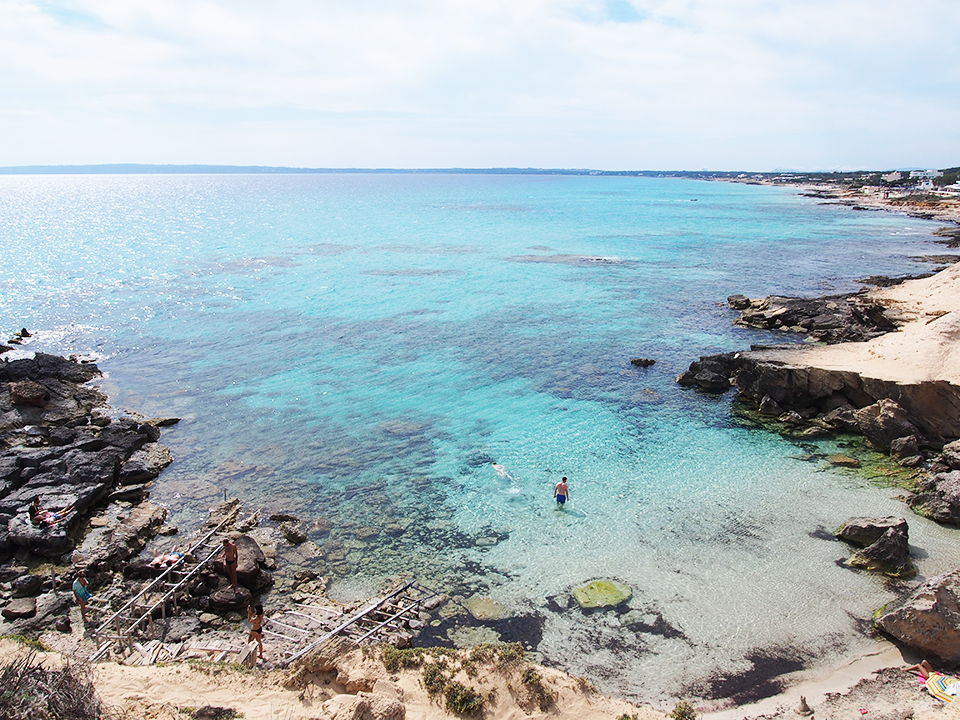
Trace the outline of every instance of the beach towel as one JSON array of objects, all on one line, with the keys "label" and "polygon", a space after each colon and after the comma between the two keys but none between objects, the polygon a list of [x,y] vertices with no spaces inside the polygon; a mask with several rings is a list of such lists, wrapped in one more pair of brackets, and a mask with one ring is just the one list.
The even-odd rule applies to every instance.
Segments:
[{"label": "beach towel", "polygon": [[935,697],[945,702],[951,702],[959,689],[958,679],[935,672],[931,673],[925,684],[928,691]]}]

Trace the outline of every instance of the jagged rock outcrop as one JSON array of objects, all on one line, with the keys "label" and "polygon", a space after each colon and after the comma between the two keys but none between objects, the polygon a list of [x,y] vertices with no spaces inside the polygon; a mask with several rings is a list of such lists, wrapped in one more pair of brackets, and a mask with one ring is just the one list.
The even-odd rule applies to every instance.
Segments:
[{"label": "jagged rock outcrop", "polygon": [[769,359],[762,350],[706,356],[692,363],[690,369],[677,377],[679,384],[714,392],[733,385],[737,387],[739,397],[759,406],[773,407],[773,403],[784,411],[793,410],[806,419],[817,418],[840,430],[866,431],[872,442],[888,450],[894,440],[912,435],[921,437],[920,445],[938,447],[960,436],[960,387],[941,381],[902,384],[894,381],[863,377],[854,372],[795,365]]},{"label": "jagged rock outcrop", "polygon": [[735,295],[728,298],[728,305],[742,312],[735,324],[765,330],[784,330],[808,334],[811,338],[829,343],[835,343],[867,340],[895,329],[894,323],[885,315],[883,307],[868,299],[863,292],[814,298],[794,298],[774,296],[753,300],[741,295]]},{"label": "jagged rock outcrop", "polygon": [[[111,419],[104,394],[86,384],[100,374],[96,366],[38,352],[34,358],[0,363],[0,445],[4,448],[0,455],[0,557],[9,556],[19,547],[47,557],[56,557],[72,550],[89,509],[107,499],[126,469],[128,477],[151,475],[162,463],[163,450],[157,443],[160,432],[156,425],[127,418]],[[41,507],[48,510],[74,509],[63,514],[63,519],[49,527],[31,525],[27,510],[34,497],[39,497]],[[45,402],[24,404],[24,400],[45,395]]]},{"label": "jagged rock outcrop", "polygon": [[960,569],[929,579],[912,594],[885,607],[876,620],[877,625],[884,631],[896,638],[924,657],[934,660],[938,659],[949,664],[960,662]]},{"label": "jagged rock outcrop", "polygon": [[907,438],[915,438],[919,434],[914,424],[908,419],[906,411],[896,402],[888,398],[881,398],[875,403],[856,411],[855,416],[859,428],[861,432],[875,448],[888,451],[895,440],[902,439],[907,443]]}]

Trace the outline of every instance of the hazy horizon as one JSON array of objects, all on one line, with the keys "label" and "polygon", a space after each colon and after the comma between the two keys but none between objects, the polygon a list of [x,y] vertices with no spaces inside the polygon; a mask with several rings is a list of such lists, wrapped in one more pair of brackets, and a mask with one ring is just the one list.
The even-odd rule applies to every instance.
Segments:
[{"label": "hazy horizon", "polygon": [[447,3],[429,0],[345,4],[329,0],[307,4],[283,0],[269,6],[216,0],[174,0],[164,4],[107,0],[0,0],[0,98],[0,128],[6,138],[0,165],[186,164],[331,168],[595,168],[609,170],[747,168],[749,172],[858,170],[865,168],[931,168],[960,155],[959,3],[938,0],[910,6],[890,0],[842,0],[787,3],[770,0],[526,0]]}]

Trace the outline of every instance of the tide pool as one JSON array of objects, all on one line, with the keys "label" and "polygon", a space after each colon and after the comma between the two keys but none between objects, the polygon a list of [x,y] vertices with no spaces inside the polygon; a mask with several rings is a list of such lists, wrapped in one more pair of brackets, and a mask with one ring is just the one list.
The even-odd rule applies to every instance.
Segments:
[{"label": "tide pool", "polygon": [[[730,399],[683,390],[672,379],[701,355],[798,338],[735,328],[727,295],[811,295],[856,290],[859,277],[923,272],[930,267],[910,258],[937,251],[930,235],[936,223],[824,205],[786,188],[629,177],[341,174],[299,175],[0,176],[0,308],[7,333],[24,326],[36,334],[30,349],[95,356],[113,405],[151,416],[179,415],[184,421],[162,434],[177,459],[156,483],[151,497],[169,508],[171,523],[190,529],[224,493],[240,496],[246,507],[330,522],[310,532],[327,556],[315,566],[331,578],[330,595],[348,599],[401,572],[463,599],[492,596],[511,616],[482,624],[461,613],[429,632],[430,641],[519,640],[552,664],[633,700],[666,703],[680,696],[715,697],[737,690],[736,674],[827,663],[870,648],[869,616],[895,595],[887,581],[839,566],[849,551],[827,535],[849,516],[905,514],[894,493],[825,463],[822,452],[846,449],[833,444],[799,445],[744,425],[732,412]],[[910,535],[922,577],[949,569],[956,535],[910,514]],[[583,614],[568,603],[571,587],[604,576],[632,586],[629,612]],[[561,475],[569,477],[571,502],[558,511],[551,490]],[[631,357],[655,358],[652,368],[634,368]]]}]

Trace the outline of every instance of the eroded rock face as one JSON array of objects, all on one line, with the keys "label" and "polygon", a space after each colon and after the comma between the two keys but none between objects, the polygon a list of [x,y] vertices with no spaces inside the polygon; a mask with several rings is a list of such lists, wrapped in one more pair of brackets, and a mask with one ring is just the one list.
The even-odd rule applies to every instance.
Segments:
[{"label": "eroded rock face", "polygon": [[960,625],[956,622],[960,614],[960,569],[950,573],[932,578],[926,582],[911,595],[904,599],[890,604],[875,621],[879,627],[928,659],[938,659],[946,663],[960,662]]},{"label": "eroded rock face", "polygon": [[356,695],[337,695],[323,703],[324,714],[332,720],[405,720],[405,705],[398,700],[374,693],[361,692]]},{"label": "eroded rock face", "polygon": [[904,409],[892,399],[882,398],[875,403],[859,410],[855,414],[859,429],[872,445],[882,450],[888,451],[895,440],[908,437],[915,437],[919,434],[917,429],[909,419]]},{"label": "eroded rock face", "polygon": [[20,405],[33,406],[42,408],[46,406],[50,398],[50,393],[44,386],[31,380],[22,380],[22,381],[11,383],[9,387],[10,400],[13,405]]}]

